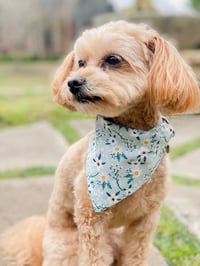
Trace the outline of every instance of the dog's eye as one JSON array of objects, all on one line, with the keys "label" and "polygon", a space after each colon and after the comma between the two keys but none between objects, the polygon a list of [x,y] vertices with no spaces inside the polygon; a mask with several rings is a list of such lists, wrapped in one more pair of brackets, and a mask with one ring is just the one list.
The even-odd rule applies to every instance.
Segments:
[{"label": "dog's eye", "polygon": [[123,61],[123,60],[120,56],[116,55],[111,55],[107,56],[104,60],[104,64],[111,65],[109,66],[117,67],[121,65]]},{"label": "dog's eye", "polygon": [[80,60],[79,59],[78,64],[80,68],[85,66],[86,65],[86,61],[84,60]]}]

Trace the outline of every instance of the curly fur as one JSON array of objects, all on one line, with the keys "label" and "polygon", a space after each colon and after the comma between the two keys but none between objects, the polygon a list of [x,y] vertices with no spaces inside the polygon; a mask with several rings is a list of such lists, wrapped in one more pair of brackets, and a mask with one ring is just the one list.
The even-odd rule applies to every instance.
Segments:
[{"label": "curly fur", "polygon": [[[53,95],[56,102],[71,110],[91,114],[96,114],[112,118],[115,122],[131,127],[147,130],[153,127],[159,123],[162,111],[165,114],[179,113],[193,109],[200,105],[200,94],[197,82],[191,69],[182,59],[175,48],[155,31],[144,25],[137,25],[122,21],[117,21],[106,24],[98,28],[85,31],[76,42],[73,50],[66,58],[56,73],[53,83]],[[40,266],[43,260],[43,266],[90,266],[107,266],[111,265],[128,266],[142,266],[147,264],[148,253],[154,231],[158,222],[160,205],[166,195],[167,181],[167,155],[163,158],[150,180],[132,195],[104,212],[95,213],[88,195],[85,168],[86,153],[90,137],[90,133],[70,147],[60,162],[56,173],[54,187],[49,204],[47,219],[37,218],[44,226],[39,230],[35,221],[31,219],[25,222],[31,231],[24,231],[24,226],[13,229],[9,235],[11,239],[13,250],[9,248],[10,242],[7,232],[4,236],[4,253],[16,255],[16,249],[19,254],[29,254],[30,258],[16,259],[16,265],[23,265]],[[91,98],[98,97],[99,101],[80,102],[69,90],[68,81],[78,77],[85,77],[87,84],[83,96]],[[123,58],[123,63],[118,67],[104,66],[103,63],[107,55],[117,55]],[[33,241],[31,237],[20,237],[24,235],[35,235],[37,240]],[[81,68],[78,64],[79,59],[87,63]],[[43,248],[37,253],[43,238]],[[35,258],[35,262],[27,262],[31,258]]]}]

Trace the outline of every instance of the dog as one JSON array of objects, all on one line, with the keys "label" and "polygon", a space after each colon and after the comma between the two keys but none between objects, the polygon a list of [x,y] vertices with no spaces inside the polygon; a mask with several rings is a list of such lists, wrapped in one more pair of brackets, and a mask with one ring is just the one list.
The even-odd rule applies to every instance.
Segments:
[{"label": "dog", "polygon": [[123,21],[115,21],[93,29],[87,30],[78,38],[73,49],[56,72],[52,87],[55,102],[71,110],[96,115],[95,130],[70,147],[62,159],[56,171],[54,186],[50,200],[46,219],[37,217],[30,218],[12,229],[2,237],[4,245],[4,251],[7,256],[15,256],[16,265],[47,266],[107,266],[111,265],[124,266],[143,266],[148,264],[148,254],[159,218],[159,210],[167,191],[168,175],[167,168],[169,139],[175,134],[172,128],[163,115],[182,113],[193,109],[200,105],[200,93],[197,81],[191,69],[180,56],[175,47],[163,38],[154,30],[144,24],[134,24]]}]

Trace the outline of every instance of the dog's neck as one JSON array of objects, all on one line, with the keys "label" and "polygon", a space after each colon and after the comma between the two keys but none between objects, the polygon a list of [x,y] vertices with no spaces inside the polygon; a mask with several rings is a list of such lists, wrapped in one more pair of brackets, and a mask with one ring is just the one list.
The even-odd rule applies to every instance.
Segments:
[{"label": "dog's neck", "polygon": [[117,117],[112,118],[113,122],[118,123],[116,124],[121,124],[130,128],[132,128],[144,130],[148,130],[154,127],[160,123],[161,121],[161,115],[159,111],[158,111],[156,107],[148,106],[142,103],[141,103],[136,106],[130,108],[119,116]]}]

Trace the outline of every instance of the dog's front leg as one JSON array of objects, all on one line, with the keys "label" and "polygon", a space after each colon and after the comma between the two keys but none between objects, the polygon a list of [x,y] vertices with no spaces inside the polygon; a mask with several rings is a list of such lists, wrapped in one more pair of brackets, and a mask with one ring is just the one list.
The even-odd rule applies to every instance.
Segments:
[{"label": "dog's front leg", "polygon": [[[73,222],[72,216],[65,210],[58,214],[58,209],[56,212],[54,209],[54,215],[53,220],[48,213],[47,225],[44,236],[43,245],[43,266],[78,266],[78,257],[77,253],[78,249],[78,235],[77,228]],[[54,219],[58,219],[57,224]]]},{"label": "dog's front leg", "polygon": [[76,225],[74,221],[73,212],[73,199],[71,196],[72,187],[67,182],[67,178],[62,179],[62,176],[58,170],[52,195],[50,200],[47,217],[47,223],[43,243],[43,249],[44,259],[43,266],[78,266],[77,256],[78,244],[78,234]]},{"label": "dog's front leg", "polygon": [[85,173],[82,173],[79,177],[76,183],[75,188],[75,220],[78,228],[79,240],[79,252],[78,250],[79,258],[78,266],[109,266],[113,264],[114,258],[114,254],[111,246],[109,243],[108,222],[110,221],[111,215],[110,211],[105,211],[101,213],[95,213],[91,204],[89,196],[87,187],[87,183]]},{"label": "dog's front leg", "polygon": [[72,145],[67,151],[60,162],[56,173],[54,185],[52,194],[50,199],[47,217],[47,223],[46,230],[44,236],[43,246],[44,254],[44,261],[43,266],[78,266],[78,233],[76,224],[74,220],[74,183],[81,170],[85,165],[85,151],[88,145],[89,135]]},{"label": "dog's front leg", "polygon": [[152,239],[153,234],[156,228],[157,223],[159,215],[159,209],[157,209],[129,225],[124,232],[123,238],[124,242],[124,244],[122,250],[122,255],[119,261],[118,262],[117,266],[147,266],[148,264],[148,258],[149,250],[151,245]]},{"label": "dog's front leg", "polygon": [[77,253],[78,245],[77,228],[76,227],[72,228],[58,229],[47,226],[47,227],[43,243],[43,253],[44,257],[43,266],[78,266],[78,257]]}]

